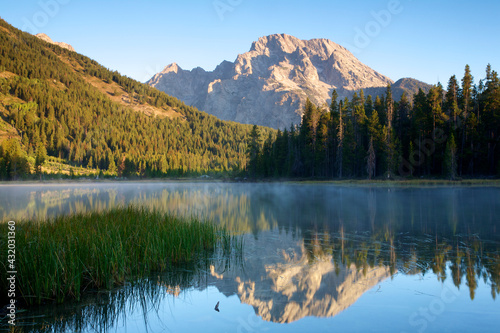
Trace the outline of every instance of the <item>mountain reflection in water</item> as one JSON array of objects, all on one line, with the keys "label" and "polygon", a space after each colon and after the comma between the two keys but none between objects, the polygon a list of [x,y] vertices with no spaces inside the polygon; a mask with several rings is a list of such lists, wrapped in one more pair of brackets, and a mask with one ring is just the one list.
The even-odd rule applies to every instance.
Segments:
[{"label": "mountain reflection in water", "polygon": [[[43,308],[44,324],[49,327],[106,323],[104,328],[110,328],[131,309],[123,304],[137,304],[146,314],[165,299],[193,289],[199,290],[214,287],[228,297],[236,295],[242,303],[251,305],[258,316],[266,321],[280,323],[294,322],[306,317],[332,317],[350,307],[365,293],[385,280],[399,275],[434,276],[437,283],[452,283],[458,288],[465,285],[472,301],[481,279],[491,290],[491,296],[494,300],[500,292],[500,236],[498,232],[500,209],[500,189],[491,187],[438,187],[434,188],[346,187],[326,185],[206,184],[115,183],[84,185],[24,186],[14,189],[0,188],[0,214],[4,219],[43,218],[62,214],[108,209],[117,205],[135,204],[186,215],[199,215],[221,224],[245,238],[243,258],[211,258],[192,267],[133,284],[110,293],[98,293],[97,298],[74,306],[53,307],[63,312],[51,317]],[[33,313],[28,313],[23,322],[34,322],[35,327],[40,327]],[[114,295],[104,301],[101,295]]]},{"label": "mountain reflection in water", "polygon": [[289,323],[308,316],[325,317],[332,317],[352,305],[362,294],[390,276],[389,268],[382,265],[373,267],[366,271],[360,270],[354,264],[336,263],[331,254],[317,253],[313,254],[309,253],[302,239],[295,239],[289,234],[274,231],[266,233],[257,239],[247,237],[245,243],[244,270],[236,270],[223,274],[211,273],[217,279],[213,284],[226,295],[237,294],[241,302],[253,306],[257,315],[267,321],[282,323]]}]

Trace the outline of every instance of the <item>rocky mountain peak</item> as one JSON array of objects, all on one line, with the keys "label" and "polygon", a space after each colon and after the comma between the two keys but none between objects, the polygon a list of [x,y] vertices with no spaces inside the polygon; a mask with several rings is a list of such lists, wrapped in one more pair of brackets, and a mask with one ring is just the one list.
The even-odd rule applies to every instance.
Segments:
[{"label": "rocky mountain peak", "polygon": [[166,73],[171,73],[169,72],[177,73],[181,70],[183,70],[178,66],[179,65],[175,62],[168,65],[163,69],[161,73],[165,74]]},{"label": "rocky mountain peak", "polygon": [[75,51],[73,47],[69,44],[62,42],[55,42],[47,35],[43,33],[39,33],[35,35],[35,36],[42,40],[51,44],[57,45],[63,48],[67,49],[71,51]]},{"label": "rocky mountain peak", "polygon": [[262,37],[253,42],[249,51],[238,55],[233,63],[224,60],[214,71],[205,71],[198,68],[191,71],[181,70],[175,63],[168,66],[150,80],[148,84],[180,99],[189,104],[225,120],[268,126],[276,128],[286,128],[293,124],[300,123],[304,104],[307,97],[319,106],[329,102],[333,88],[338,91],[340,98],[349,97],[359,89],[384,88],[393,83],[391,79],[375,71],[362,63],[345,48],[327,39],[319,39],[303,40],[287,34],[275,34]]},{"label": "rocky mountain peak", "polygon": [[293,53],[297,48],[302,46],[299,39],[289,35],[283,34],[274,34],[268,36],[260,37],[257,41],[252,43],[252,48],[251,46],[250,52],[254,51],[261,54],[268,54],[271,52],[278,52]]}]

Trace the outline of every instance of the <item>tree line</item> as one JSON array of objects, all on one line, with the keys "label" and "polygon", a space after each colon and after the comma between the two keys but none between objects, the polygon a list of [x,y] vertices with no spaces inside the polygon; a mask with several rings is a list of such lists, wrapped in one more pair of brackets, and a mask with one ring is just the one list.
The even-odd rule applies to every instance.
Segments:
[{"label": "tree line", "polygon": [[365,96],[362,89],[350,99],[338,100],[337,91],[333,91],[330,106],[317,106],[306,100],[301,124],[263,137],[256,125],[251,131],[248,144],[248,172],[251,177],[346,178],[443,177],[450,178],[496,176],[500,174],[500,84],[497,72],[487,65],[485,78],[475,85],[468,64],[460,83],[455,75],[450,78],[446,89],[439,83],[431,88],[427,94],[421,90],[411,99],[404,93],[399,101],[394,101],[390,84],[384,96]]}]

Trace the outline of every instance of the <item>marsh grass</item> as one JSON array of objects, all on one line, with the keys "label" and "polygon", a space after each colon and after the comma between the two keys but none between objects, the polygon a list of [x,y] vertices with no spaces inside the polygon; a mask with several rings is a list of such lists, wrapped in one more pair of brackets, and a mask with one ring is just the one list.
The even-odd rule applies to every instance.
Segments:
[{"label": "marsh grass", "polygon": [[[180,218],[153,210],[134,207],[112,209],[106,212],[81,214],[59,217],[44,221],[21,221],[16,224],[16,240],[17,290],[18,298],[30,305],[48,302],[62,302],[67,299],[80,299],[85,290],[107,289],[124,284],[127,279],[137,279],[181,264],[190,262],[213,255],[217,252],[224,254],[234,250],[241,250],[241,244],[224,229],[211,223],[194,218]],[[2,273],[1,282],[2,290],[6,290],[6,276]],[[3,250],[0,255],[1,264],[8,262]],[[2,234],[1,243],[6,241]],[[6,248],[3,243],[1,248]]]}]

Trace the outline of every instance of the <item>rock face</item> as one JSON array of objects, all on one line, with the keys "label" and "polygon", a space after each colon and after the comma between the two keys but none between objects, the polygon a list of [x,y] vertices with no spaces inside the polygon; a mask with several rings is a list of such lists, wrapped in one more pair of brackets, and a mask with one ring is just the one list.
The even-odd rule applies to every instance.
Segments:
[{"label": "rock face", "polygon": [[356,90],[374,87],[386,87],[392,80],[363,64],[345,48],[327,39],[302,40],[285,34],[278,34],[260,38],[253,43],[249,52],[239,55],[233,64],[224,60],[212,73],[198,67],[190,71],[181,69],[175,62],[149,80],[148,84],[180,99],[189,104],[223,119],[278,128],[288,127],[292,124],[300,123],[302,108],[307,97],[317,104],[323,104],[329,100],[333,89],[338,89],[342,97]]},{"label": "rock face", "polygon": [[50,37],[43,33],[39,33],[35,35],[35,36],[42,40],[43,40],[51,44],[54,44],[71,51],[75,51],[73,47],[69,44],[62,42],[54,42]]},{"label": "rock face", "polygon": [[197,67],[191,71],[182,69],[175,63],[168,66],[149,80],[148,84],[180,99],[189,104],[225,120],[283,128],[300,123],[303,105],[307,97],[316,104],[321,105],[330,100],[332,89],[337,89],[341,98],[352,95],[354,91],[361,89],[386,87],[388,83],[393,84],[392,80],[363,64],[345,48],[327,39],[301,40],[292,36],[283,34],[276,34],[261,38],[252,44],[250,51],[239,55],[234,63],[224,61],[211,73]]}]

